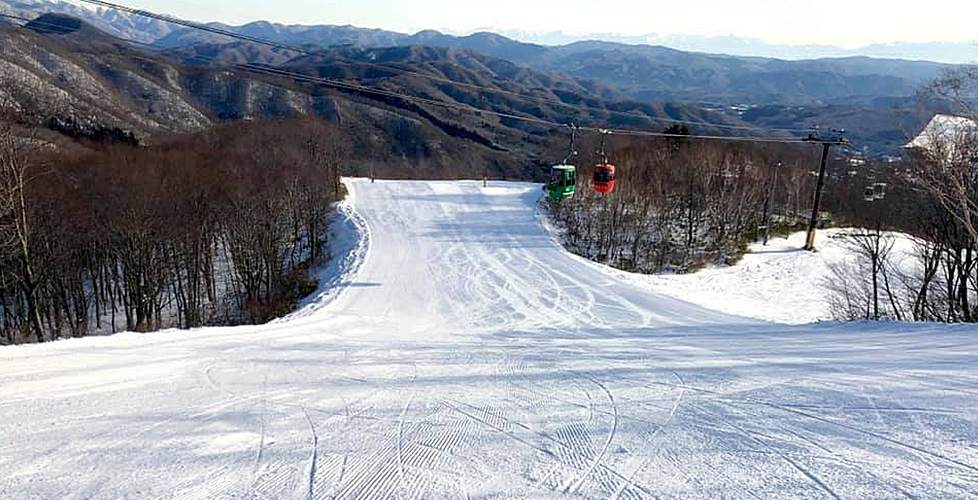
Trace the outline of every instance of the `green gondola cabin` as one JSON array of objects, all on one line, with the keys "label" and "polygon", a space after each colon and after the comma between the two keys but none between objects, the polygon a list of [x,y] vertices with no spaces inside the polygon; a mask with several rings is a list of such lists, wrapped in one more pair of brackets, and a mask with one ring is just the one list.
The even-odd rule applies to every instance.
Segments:
[{"label": "green gondola cabin", "polygon": [[551,167],[551,176],[550,180],[544,187],[548,194],[550,200],[561,200],[569,198],[574,195],[576,184],[576,167],[569,165],[559,165]]}]

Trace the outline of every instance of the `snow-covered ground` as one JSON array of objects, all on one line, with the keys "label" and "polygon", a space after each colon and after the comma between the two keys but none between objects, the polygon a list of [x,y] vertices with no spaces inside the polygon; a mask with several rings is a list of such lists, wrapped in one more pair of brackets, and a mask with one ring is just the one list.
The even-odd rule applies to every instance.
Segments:
[{"label": "snow-covered ground", "polygon": [[[793,233],[787,238],[772,238],[766,246],[759,243],[751,245],[748,253],[734,266],[710,268],[688,275],[657,275],[651,276],[623,273],[622,277],[630,282],[656,292],[673,296],[724,312],[789,324],[803,324],[832,319],[826,281],[831,275],[831,266],[855,261],[853,248],[841,238],[847,229],[818,230],[816,242],[817,253],[804,251],[806,232]],[[914,265],[913,241],[903,235],[892,233],[894,245],[891,255],[892,264],[901,268]]]},{"label": "snow-covered ground", "polygon": [[[94,338],[0,349],[0,499],[24,499],[595,498],[606,499],[950,499],[978,497],[978,334],[973,327],[918,324],[822,324],[791,326],[732,316],[649,290],[650,284],[565,253],[539,224],[537,184],[499,184],[486,189],[476,183],[351,181],[351,205],[341,226],[358,230],[336,246],[348,252],[334,271],[339,288],[285,320],[270,325]],[[787,299],[782,293],[738,302],[751,309],[726,309],[755,317]]]}]

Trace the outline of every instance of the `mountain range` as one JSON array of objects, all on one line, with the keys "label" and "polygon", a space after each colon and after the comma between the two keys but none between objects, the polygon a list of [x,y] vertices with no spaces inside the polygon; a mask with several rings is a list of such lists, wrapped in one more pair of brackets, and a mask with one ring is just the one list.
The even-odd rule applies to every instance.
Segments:
[{"label": "mountain range", "polygon": [[601,41],[635,45],[660,45],[683,51],[793,60],[835,57],[857,57],[892,58],[938,62],[953,64],[968,64],[978,61],[978,41],[964,42],[902,42],[876,43],[853,48],[846,48],[823,44],[808,44],[798,45],[770,43],[756,38],[729,35],[711,36],[675,34],[663,35],[652,33],[631,36],[612,33],[569,34],[559,31],[539,33],[521,30],[482,28],[472,32],[494,32],[512,39],[544,45],[565,45],[582,41]]},{"label": "mountain range", "polygon": [[[793,60],[687,52],[658,45],[581,41],[555,46],[523,42],[485,31],[459,37],[429,30],[412,34],[347,26],[285,25],[259,21],[237,27],[213,22],[209,26],[316,52],[314,59],[301,53],[259,45],[109,9],[93,9],[58,0],[2,0],[0,13],[30,19],[50,11],[77,17],[107,35],[134,42],[144,51],[181,66],[181,71],[202,71],[240,64],[258,64],[395,88],[426,96],[480,106],[489,98],[501,109],[566,122],[577,119],[601,120],[600,114],[517,99],[453,88],[444,82],[461,81],[527,96],[572,104],[585,102],[592,108],[633,112],[653,117],[687,117],[694,121],[765,127],[805,128],[820,125],[846,128],[870,152],[892,152],[920,130],[934,113],[947,111],[945,104],[919,102],[912,98],[920,87],[955,66],[936,62],[854,57]],[[203,106],[220,119],[250,115],[246,109],[215,109],[204,100]],[[624,116],[605,111],[608,124],[637,126]],[[380,70],[378,64],[390,65],[402,71]],[[427,80],[409,75],[409,71],[435,78]],[[663,122],[650,121],[645,126],[662,128]],[[181,88],[194,96],[194,86]]]},{"label": "mountain range", "polygon": [[[260,21],[240,26],[212,23],[208,25],[249,36],[292,45],[326,47],[348,45],[369,48],[422,45],[475,51],[539,70],[565,73],[581,79],[593,79],[615,87],[631,98],[644,101],[720,102],[726,104],[815,104],[855,97],[898,97],[910,95],[921,84],[936,77],[950,65],[932,62],[854,57],[790,61],[777,59],[685,52],[658,45],[631,45],[611,42],[585,41],[558,46],[550,46],[521,42],[494,33],[482,32],[460,37],[427,30],[411,35],[382,30],[330,25],[286,25]],[[225,44],[235,41],[224,36],[166,23],[109,9],[91,9],[60,1],[36,0],[5,0],[6,9],[29,17],[51,11],[81,17],[106,33],[168,49],[203,44]]]},{"label": "mountain range", "polygon": [[[692,105],[627,101],[615,89],[563,75],[535,70],[476,52],[425,46],[366,48],[349,46],[324,49],[314,54],[291,55],[273,65],[242,65],[222,60],[230,54],[249,60],[258,58],[254,44],[199,45],[162,51],[148,50],[103,33],[83,20],[61,14],[45,14],[21,27],[0,22],[0,100],[13,101],[25,114],[59,132],[80,139],[97,140],[127,138],[146,143],[173,133],[195,132],[226,121],[283,118],[314,115],[342,123],[350,133],[358,164],[348,166],[351,173],[396,166],[429,177],[447,176],[459,165],[483,165],[495,175],[512,178],[533,178],[565,152],[567,138],[562,123],[599,124],[625,128],[664,129],[672,119],[704,124],[698,130],[721,133],[714,125],[746,126],[742,120]],[[325,85],[321,81],[356,82],[356,87]],[[475,107],[493,114],[463,111]],[[409,95],[426,101],[398,98]],[[278,56],[269,48],[267,59]],[[524,116],[534,121],[512,119]]]},{"label": "mountain range", "polygon": [[[648,33],[636,35],[624,35],[610,32],[570,33],[559,30],[544,32],[486,27],[463,33],[451,33],[464,36],[484,32],[494,33],[523,42],[547,46],[569,45],[576,42],[595,41],[611,42],[630,45],[658,45],[682,51],[792,60],[853,57],[892,58],[958,64],[978,63],[978,40],[950,42],[946,41],[894,41],[847,48],[826,44],[778,44],[751,37],[728,35],[706,36],[701,35]],[[93,8],[85,3],[69,0],[17,0],[8,2],[7,14],[15,8],[22,13],[29,12],[38,15],[45,9],[85,17],[91,22],[97,17],[103,19],[105,24],[93,23],[109,33],[149,43],[165,35],[171,30],[166,23],[131,17],[112,9]],[[360,38],[363,31],[373,32],[373,43],[392,45],[401,34],[382,30],[367,30],[346,26],[348,39]]]}]

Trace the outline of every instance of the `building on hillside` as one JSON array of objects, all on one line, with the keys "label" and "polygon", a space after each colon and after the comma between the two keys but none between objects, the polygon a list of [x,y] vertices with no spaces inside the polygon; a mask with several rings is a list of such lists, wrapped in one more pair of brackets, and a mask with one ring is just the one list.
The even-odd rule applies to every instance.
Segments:
[{"label": "building on hillside", "polygon": [[942,143],[953,143],[960,139],[978,136],[978,123],[970,118],[941,114],[936,114],[925,128],[910,142],[904,147],[910,150],[930,150]]}]

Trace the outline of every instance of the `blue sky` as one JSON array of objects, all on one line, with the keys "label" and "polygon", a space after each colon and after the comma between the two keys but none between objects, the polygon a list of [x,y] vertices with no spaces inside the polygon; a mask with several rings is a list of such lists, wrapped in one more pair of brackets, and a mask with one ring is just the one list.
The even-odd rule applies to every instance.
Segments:
[{"label": "blue sky", "polygon": [[270,0],[130,0],[122,3],[202,21],[219,21],[236,24],[260,19],[286,23],[317,24],[346,24],[408,32],[429,28],[458,33],[486,27],[537,32],[562,31],[575,34],[596,33],[613,33],[625,35],[656,34],[729,35],[759,38],[772,43],[799,44],[830,44],[849,48],[876,42],[903,41],[978,41],[978,0],[939,0],[932,2],[897,0],[730,0],[562,0],[495,0],[476,2],[457,0],[360,0]]}]

